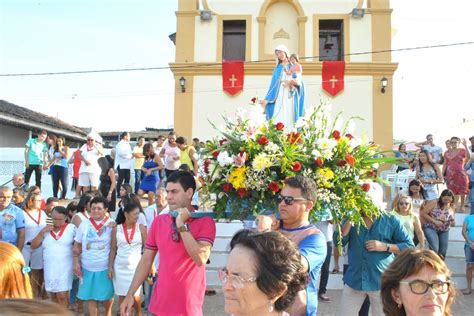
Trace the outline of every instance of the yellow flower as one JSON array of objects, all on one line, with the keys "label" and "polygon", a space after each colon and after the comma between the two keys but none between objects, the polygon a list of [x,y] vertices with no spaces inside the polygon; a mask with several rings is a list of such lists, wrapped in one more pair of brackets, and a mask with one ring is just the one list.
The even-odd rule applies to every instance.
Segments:
[{"label": "yellow flower", "polygon": [[252,167],[257,171],[262,171],[272,166],[272,162],[268,155],[264,154],[260,154],[255,157],[253,162],[252,163]]},{"label": "yellow flower", "polygon": [[334,178],[334,172],[330,169],[326,167],[327,168],[324,168],[318,169],[318,172],[323,179],[326,180],[330,180]]},{"label": "yellow flower", "polygon": [[228,182],[232,184],[233,187],[237,190],[241,188],[245,188],[245,182],[247,167],[243,166],[243,167],[236,168],[230,173],[228,178]]},{"label": "yellow flower", "polygon": [[331,188],[333,186],[330,180],[334,178],[334,174],[332,170],[328,168],[322,168],[317,170],[318,177],[320,178],[320,186],[327,188]]}]

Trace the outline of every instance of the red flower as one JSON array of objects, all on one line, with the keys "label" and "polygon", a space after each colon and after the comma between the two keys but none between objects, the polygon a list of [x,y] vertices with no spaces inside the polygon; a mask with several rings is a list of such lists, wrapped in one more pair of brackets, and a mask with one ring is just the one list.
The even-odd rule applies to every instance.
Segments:
[{"label": "red flower", "polygon": [[227,142],[227,139],[224,138],[220,140],[219,141],[220,146],[221,146]]},{"label": "red flower", "polygon": [[292,167],[294,172],[298,172],[300,169],[301,171],[302,165],[300,162],[296,161],[294,162]]},{"label": "red flower", "polygon": [[332,135],[334,139],[339,140],[340,138],[340,132],[336,130],[334,130],[332,134]]},{"label": "red flower", "polygon": [[343,167],[346,163],[346,161],[341,159],[341,160],[338,161],[337,164],[339,167]]},{"label": "red flower", "polygon": [[276,125],[276,129],[279,131],[283,130],[284,126],[285,125],[281,122],[278,122]]},{"label": "red flower", "polygon": [[265,136],[261,136],[258,140],[257,142],[259,142],[257,143],[263,146],[267,144],[268,144],[269,141],[267,137]]},{"label": "red flower", "polygon": [[271,181],[268,186],[268,188],[272,191],[276,193],[277,192],[280,190],[278,183],[279,182],[273,181]]},{"label": "red flower", "polygon": [[297,144],[301,143],[302,140],[300,134],[297,132],[292,132],[288,134],[287,139],[291,144]]},{"label": "red flower", "polygon": [[318,159],[314,159],[316,160],[314,161],[316,165],[320,168],[323,166],[323,162],[321,158],[316,158]]},{"label": "red flower", "polygon": [[210,160],[206,159],[204,162],[204,171],[207,175],[209,172],[209,170]]},{"label": "red flower", "polygon": [[251,99],[251,103],[254,104],[255,104],[257,99],[258,98],[254,97]]},{"label": "red flower", "polygon": [[344,136],[350,140],[352,140],[354,138],[353,135],[352,135],[348,133],[349,134],[347,134]]},{"label": "red flower", "polygon": [[368,192],[370,189],[370,185],[369,183],[366,183],[362,184],[362,189],[366,192]]},{"label": "red flower", "polygon": [[237,190],[237,193],[241,198],[247,195],[247,192],[245,188],[241,188]]},{"label": "red flower", "polygon": [[373,171],[369,171],[366,173],[368,177],[375,177],[376,175],[377,174]]},{"label": "red flower", "polygon": [[219,153],[219,151],[214,151],[213,153],[212,151],[212,156],[216,158],[218,157]]},{"label": "red flower", "polygon": [[232,185],[229,183],[225,183],[223,186],[223,191],[226,192],[230,192],[232,188]]},{"label": "red flower", "polygon": [[346,160],[349,164],[349,165],[353,167],[354,165],[354,158],[351,154],[347,153],[346,156]]}]

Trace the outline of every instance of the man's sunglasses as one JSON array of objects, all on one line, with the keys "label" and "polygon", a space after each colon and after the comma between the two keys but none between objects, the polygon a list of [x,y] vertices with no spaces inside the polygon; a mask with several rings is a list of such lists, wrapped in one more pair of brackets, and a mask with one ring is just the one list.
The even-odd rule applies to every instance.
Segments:
[{"label": "man's sunglasses", "polygon": [[276,199],[277,205],[281,203],[283,200],[286,205],[291,205],[296,201],[308,201],[307,199],[300,197],[284,196],[280,194],[276,196]]}]

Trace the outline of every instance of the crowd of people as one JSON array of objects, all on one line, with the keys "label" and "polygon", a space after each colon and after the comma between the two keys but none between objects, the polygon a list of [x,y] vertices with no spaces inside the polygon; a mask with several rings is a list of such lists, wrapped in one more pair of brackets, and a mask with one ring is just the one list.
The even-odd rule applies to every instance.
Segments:
[{"label": "crowd of people", "polygon": [[[0,288],[0,298],[50,299],[67,309],[74,307],[79,314],[85,310],[84,301],[90,315],[99,315],[102,303],[105,315],[111,315],[114,297],[118,296],[121,314],[143,314],[143,306],[150,313],[160,315],[201,315],[206,289],[205,270],[216,235],[215,221],[210,217],[194,216],[199,210],[199,198],[196,192],[198,169],[198,150],[173,132],[153,143],[140,137],[132,151],[129,133],[124,132],[110,155],[105,155],[95,133],[88,134],[87,143],[72,154],[62,138],[42,132],[37,137],[28,141],[25,150],[25,173],[13,175],[13,187],[0,187],[0,241],[1,280],[8,280]],[[434,144],[430,134],[417,156],[404,156],[404,168],[416,170],[416,179],[411,181],[406,192],[399,192],[392,204],[392,211],[385,211],[377,218],[362,214],[366,226],[356,227],[349,221],[343,222],[339,236],[332,225],[330,214],[317,223],[310,223],[309,216],[318,197],[314,181],[302,175],[287,179],[275,200],[280,217],[262,215],[257,218],[257,230],[242,230],[233,237],[226,266],[219,272],[225,301],[225,312],[234,315],[316,315],[318,301],[330,301],[326,291],[333,248],[338,254],[340,237],[345,250],[344,287],[340,304],[340,315],[364,315],[370,307],[375,315],[417,315],[423,307],[421,300],[436,300],[443,315],[449,314],[454,295],[454,287],[444,260],[447,251],[449,230],[453,224],[457,198],[463,206],[462,194],[469,194],[466,170],[474,168],[471,155],[474,150],[474,137],[471,148],[458,148],[459,139],[453,138],[448,151],[444,154]],[[468,286],[463,292],[470,295],[474,255],[474,212],[463,222]],[[44,200],[41,194],[41,170],[51,170],[54,196]],[[77,202],[63,203],[68,187],[67,177],[69,164],[73,165]],[[438,187],[447,181],[448,188],[439,194]],[[36,185],[28,186],[34,171]],[[382,195],[375,191],[373,199]]]}]

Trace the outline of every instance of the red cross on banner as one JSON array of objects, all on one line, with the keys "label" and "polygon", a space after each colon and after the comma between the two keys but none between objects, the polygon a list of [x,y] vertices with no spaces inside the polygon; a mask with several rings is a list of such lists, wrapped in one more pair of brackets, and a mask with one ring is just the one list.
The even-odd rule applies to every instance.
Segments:
[{"label": "red cross on banner", "polygon": [[345,61],[323,61],[322,74],[322,86],[325,91],[332,96],[336,95],[344,89],[344,83]]},{"label": "red cross on banner", "polygon": [[244,82],[244,65],[243,61],[239,60],[224,60],[222,63],[222,70],[223,90],[232,96],[238,93],[243,90]]}]

